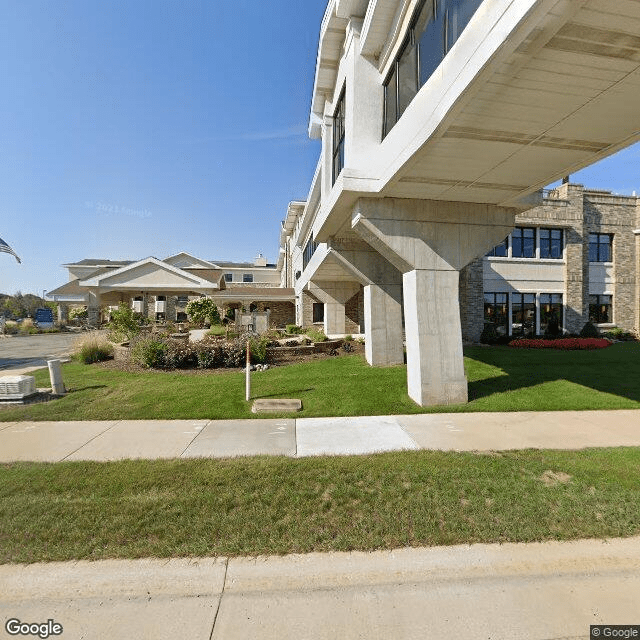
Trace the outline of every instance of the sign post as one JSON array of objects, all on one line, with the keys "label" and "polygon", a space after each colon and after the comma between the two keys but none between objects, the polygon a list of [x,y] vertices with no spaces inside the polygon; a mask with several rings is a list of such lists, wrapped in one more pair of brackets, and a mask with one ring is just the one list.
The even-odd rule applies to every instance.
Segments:
[{"label": "sign post", "polygon": [[246,401],[250,400],[251,393],[250,386],[250,343],[251,342],[247,341],[246,356]]}]

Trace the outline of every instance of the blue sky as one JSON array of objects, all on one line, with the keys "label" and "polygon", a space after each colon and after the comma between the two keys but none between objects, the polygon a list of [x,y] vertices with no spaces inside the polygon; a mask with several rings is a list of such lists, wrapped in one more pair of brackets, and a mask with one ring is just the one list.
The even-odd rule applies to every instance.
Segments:
[{"label": "blue sky", "polygon": [[[0,12],[0,236],[23,258],[21,266],[9,255],[0,253],[0,293],[38,293],[58,287],[67,277],[60,264],[87,258],[135,259],[153,255],[160,258],[185,250],[206,259],[250,260],[261,250],[271,261],[277,258],[279,221],[283,218],[289,201],[306,197],[318,157],[320,144],[306,137],[319,28],[326,0],[284,1],[138,0],[98,2],[83,0],[23,0],[4,4]],[[571,177],[587,186],[629,194],[640,187],[636,176],[640,147],[634,147]]]}]

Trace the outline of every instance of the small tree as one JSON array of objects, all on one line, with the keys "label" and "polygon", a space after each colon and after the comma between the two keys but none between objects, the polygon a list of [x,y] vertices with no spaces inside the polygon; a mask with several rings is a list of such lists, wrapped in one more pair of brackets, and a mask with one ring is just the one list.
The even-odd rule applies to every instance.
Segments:
[{"label": "small tree", "polygon": [[186,307],[186,312],[193,322],[199,325],[204,325],[207,321],[212,325],[221,323],[219,313],[215,302],[209,298],[201,298],[199,299],[190,301]]},{"label": "small tree", "polygon": [[118,309],[111,312],[111,319],[109,323],[110,335],[111,340],[115,342],[121,342],[131,339],[139,333],[144,322],[144,318],[141,314],[134,312],[130,305],[122,304]]}]

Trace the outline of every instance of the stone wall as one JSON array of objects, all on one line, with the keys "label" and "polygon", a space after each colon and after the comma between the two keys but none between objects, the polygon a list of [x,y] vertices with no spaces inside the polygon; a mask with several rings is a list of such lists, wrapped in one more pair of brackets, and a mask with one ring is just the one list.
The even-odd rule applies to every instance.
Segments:
[{"label": "stone wall", "polygon": [[[563,229],[565,249],[564,284],[564,327],[567,332],[578,333],[589,319],[589,233],[613,234],[613,262],[614,268],[613,303],[614,322],[617,326],[627,329],[639,329],[640,286],[638,275],[640,268],[640,236],[634,236],[633,229],[640,227],[640,207],[637,198],[612,194],[604,191],[586,190],[579,184],[564,184],[550,192],[543,205],[521,213],[516,218],[516,225]],[[483,291],[483,259],[479,258],[461,271],[459,297],[463,340],[476,341],[482,332],[484,312]]]},{"label": "stone wall", "polygon": [[364,292],[363,287],[360,287],[360,291],[347,301],[345,305],[345,328],[346,334],[364,333]]}]

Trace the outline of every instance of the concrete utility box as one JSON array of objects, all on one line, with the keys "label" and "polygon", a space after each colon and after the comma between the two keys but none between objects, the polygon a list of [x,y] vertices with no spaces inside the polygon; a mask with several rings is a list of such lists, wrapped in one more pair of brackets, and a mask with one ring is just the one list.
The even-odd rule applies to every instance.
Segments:
[{"label": "concrete utility box", "polygon": [[35,378],[32,376],[18,375],[20,376],[6,376],[0,377],[0,401],[5,400],[21,400],[37,393],[35,382]]}]

